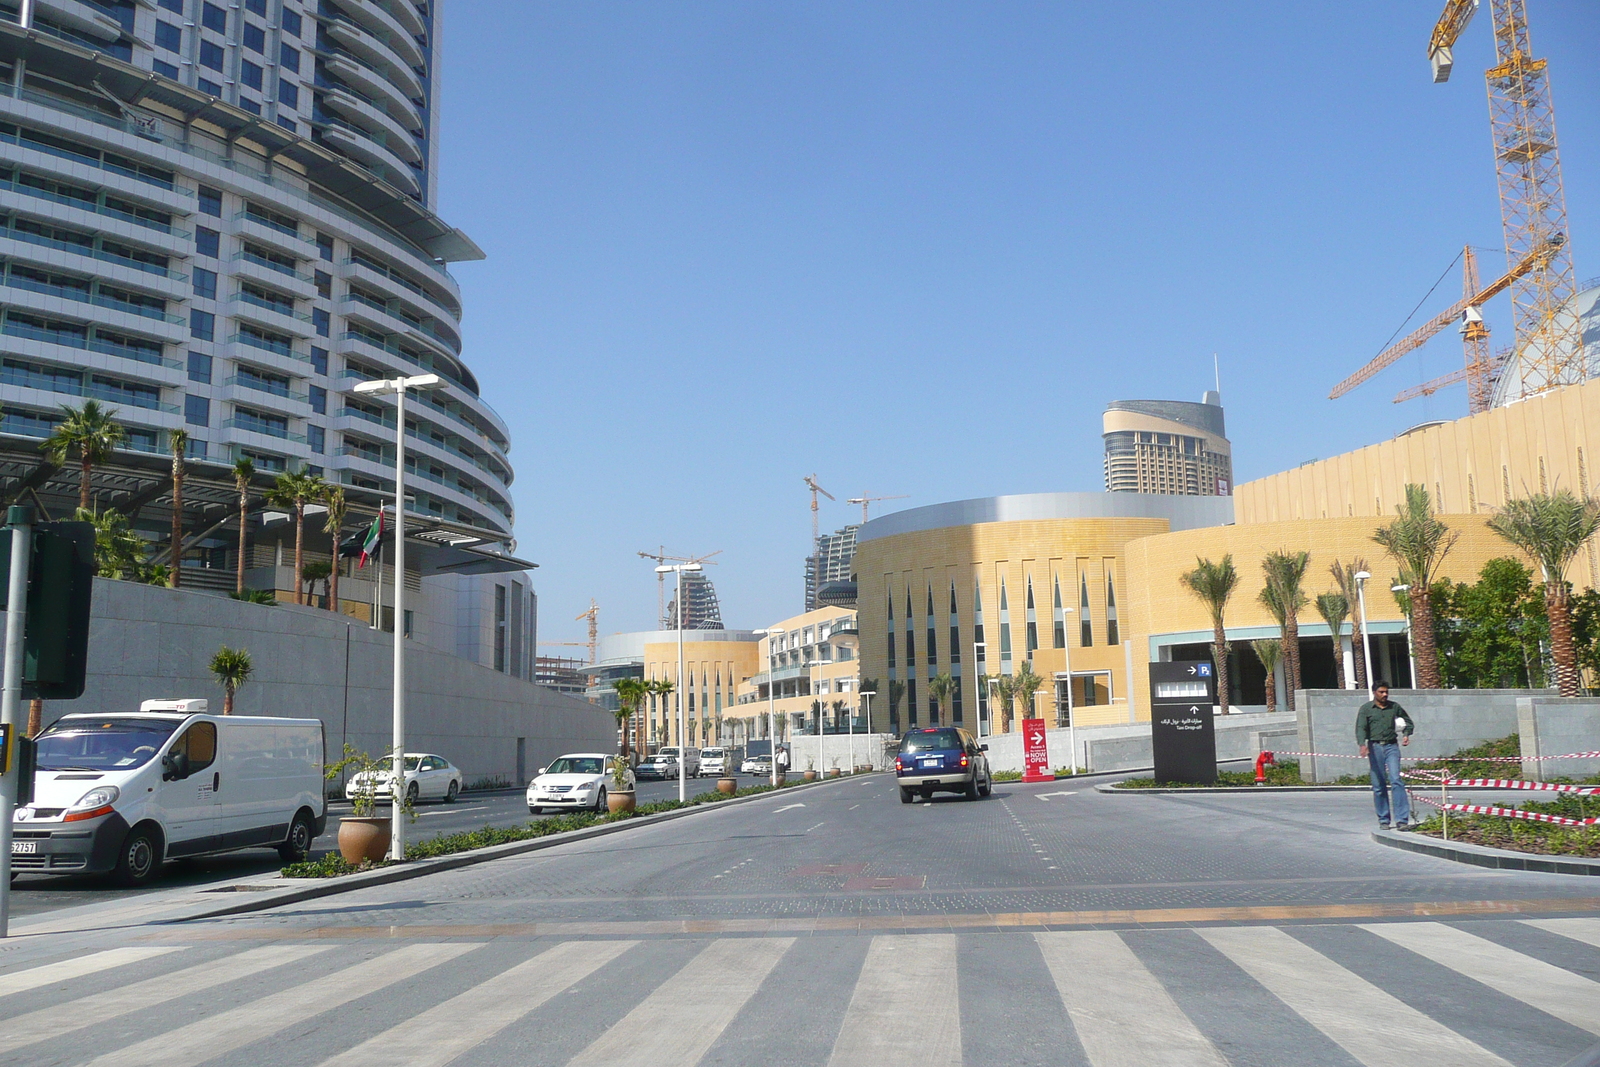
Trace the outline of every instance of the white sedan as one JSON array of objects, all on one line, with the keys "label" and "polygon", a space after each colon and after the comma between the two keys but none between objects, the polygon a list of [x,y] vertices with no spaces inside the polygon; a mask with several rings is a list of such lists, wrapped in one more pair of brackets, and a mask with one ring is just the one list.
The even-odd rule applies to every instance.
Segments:
[{"label": "white sedan", "polygon": [[[448,803],[455,803],[463,784],[463,773],[443,757],[434,754],[408,753],[405,757],[405,775],[408,798],[413,803],[426,799],[438,799]],[[392,795],[392,769],[372,774],[370,786],[378,803],[387,803]],[[345,798],[352,801],[369,788],[367,775],[361,774],[352,777],[345,785]]]},{"label": "white sedan", "polygon": [[[612,768],[617,757],[603,753],[575,753],[561,756],[542,769],[527,788],[526,799],[530,814],[541,814],[545,809],[556,810],[589,809],[599,813],[607,810],[607,790],[613,785]],[[635,789],[635,778],[631,768],[624,771],[627,790]]]}]

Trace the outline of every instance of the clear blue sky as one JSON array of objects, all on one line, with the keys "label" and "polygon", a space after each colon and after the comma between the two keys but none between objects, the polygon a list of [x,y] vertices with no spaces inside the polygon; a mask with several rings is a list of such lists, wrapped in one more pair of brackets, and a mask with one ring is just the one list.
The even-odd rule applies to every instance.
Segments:
[{"label": "clear blue sky", "polygon": [[[1100,411],[1113,398],[1200,398],[1217,352],[1238,481],[1379,440],[1420,421],[1466,413],[1462,388],[1396,407],[1395,391],[1460,366],[1460,343],[1449,333],[1340,402],[1325,399],[1330,386],[1374,355],[1465,243],[1503,248],[1482,73],[1493,57],[1487,3],[1461,44],[1452,82],[1432,85],[1424,51],[1440,0],[1056,3],[710,2],[692,4],[457,0],[445,5],[441,213],[480,242],[488,261],[454,267],[465,289],[467,358],[512,431],[520,555],[540,561],[541,639],[582,640],[584,624],[568,621],[597,597],[603,633],[654,625],[655,576],[635,551],[722,552],[712,571],[729,625],[759,626],[799,610],[810,522],[802,476],[814,472],[842,503],[823,502],[824,529],[860,518],[842,499],[862,493],[909,495],[894,507],[993,494],[1102,488]],[[1600,275],[1600,8],[1590,0],[1527,0],[1535,50],[1550,59],[1578,275]],[[1500,344],[1512,336],[1504,299],[1486,310]],[[1460,295],[1454,272],[1424,311],[1438,311]],[[1499,274],[1503,252],[1483,256],[1485,278]]]}]

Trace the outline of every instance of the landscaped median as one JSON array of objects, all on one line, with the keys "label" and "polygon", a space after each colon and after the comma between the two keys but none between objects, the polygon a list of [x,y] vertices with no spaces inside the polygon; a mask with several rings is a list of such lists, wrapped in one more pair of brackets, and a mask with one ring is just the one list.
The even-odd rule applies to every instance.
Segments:
[{"label": "landscaped median", "polygon": [[[796,780],[739,789],[730,795],[712,789],[683,801],[667,800],[641,806],[632,811],[609,814],[575,813],[547,818],[512,827],[490,827],[442,835],[409,844],[406,849],[406,862],[425,860],[546,837],[704,805],[751,797],[776,790],[797,787],[806,783]],[[351,866],[335,851],[318,859],[285,865],[280,872],[284,878],[331,878],[399,865],[392,860]]]}]

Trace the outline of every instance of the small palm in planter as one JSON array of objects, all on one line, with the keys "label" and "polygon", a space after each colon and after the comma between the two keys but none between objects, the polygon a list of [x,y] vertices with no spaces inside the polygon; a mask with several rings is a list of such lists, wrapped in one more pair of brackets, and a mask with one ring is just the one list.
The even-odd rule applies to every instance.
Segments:
[{"label": "small palm in planter", "polygon": [[[342,759],[327,768],[326,778],[333,781],[348,771],[354,771],[350,796],[353,808],[352,815],[341,818],[337,838],[341,855],[350,866],[381,862],[388,853],[391,836],[391,815],[376,815],[379,790],[387,783],[384,776],[392,771],[393,759],[390,755],[372,756],[346,743]],[[399,800],[399,810],[404,815],[414,819],[416,815],[408,795]]]},{"label": "small palm in planter", "polygon": [[636,795],[634,783],[628,777],[628,762],[624,756],[611,757],[613,786],[607,797],[607,807],[609,812],[613,813],[634,811],[636,807]]}]

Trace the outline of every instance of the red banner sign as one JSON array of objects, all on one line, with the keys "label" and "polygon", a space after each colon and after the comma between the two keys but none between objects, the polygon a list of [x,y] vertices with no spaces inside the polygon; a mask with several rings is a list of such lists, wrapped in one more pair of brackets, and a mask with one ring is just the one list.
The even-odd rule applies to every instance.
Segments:
[{"label": "red banner sign", "polygon": [[1024,719],[1021,724],[1023,737],[1024,759],[1024,782],[1044,782],[1055,780],[1049,761],[1047,746],[1047,731],[1044,719]]}]

